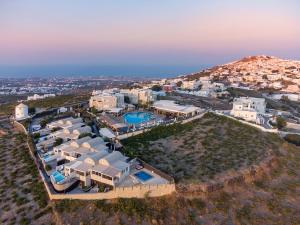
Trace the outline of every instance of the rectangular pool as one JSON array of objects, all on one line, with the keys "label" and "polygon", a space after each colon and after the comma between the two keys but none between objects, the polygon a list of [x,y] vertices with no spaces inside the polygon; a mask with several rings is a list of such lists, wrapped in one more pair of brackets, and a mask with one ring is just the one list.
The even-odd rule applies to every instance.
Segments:
[{"label": "rectangular pool", "polygon": [[65,176],[64,178],[64,174],[63,176],[60,172],[56,171],[54,173],[53,172],[51,176],[54,178],[54,179],[56,183],[58,183],[64,180]]},{"label": "rectangular pool", "polygon": [[151,179],[152,177],[153,179],[153,176],[144,171],[140,171],[136,173],[133,175],[143,182],[145,182]]}]

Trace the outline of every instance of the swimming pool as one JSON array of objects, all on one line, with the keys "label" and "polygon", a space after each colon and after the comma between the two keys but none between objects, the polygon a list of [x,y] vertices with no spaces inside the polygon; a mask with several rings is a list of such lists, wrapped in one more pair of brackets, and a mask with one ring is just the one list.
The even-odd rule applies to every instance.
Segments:
[{"label": "swimming pool", "polygon": [[54,156],[56,155],[52,154],[46,154],[48,155],[44,155],[42,159],[46,162],[48,162],[54,159],[55,157]]},{"label": "swimming pool", "polygon": [[129,112],[131,113],[126,113],[123,117],[125,123],[135,125],[147,122],[151,120],[152,114],[153,113],[145,112]]},{"label": "swimming pool", "polygon": [[64,178],[64,174],[63,176],[60,172],[56,171],[54,172],[53,172],[51,176],[53,177],[56,183],[58,183],[64,180],[65,176]]},{"label": "swimming pool", "polygon": [[136,173],[133,175],[143,182],[145,182],[152,178],[153,178],[153,176],[149,174],[144,171],[140,171]]}]

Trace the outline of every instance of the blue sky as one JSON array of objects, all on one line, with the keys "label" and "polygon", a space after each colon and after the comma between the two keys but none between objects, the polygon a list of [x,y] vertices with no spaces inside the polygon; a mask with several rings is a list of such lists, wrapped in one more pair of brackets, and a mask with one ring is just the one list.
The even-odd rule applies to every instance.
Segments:
[{"label": "blue sky", "polygon": [[95,74],[120,74],[124,68],[124,74],[155,74],[191,72],[209,66],[237,59],[244,56],[260,54],[274,55],[279,57],[293,59],[300,59],[300,12],[300,2],[295,0],[254,0],[250,1],[230,0],[223,1],[217,0],[204,1],[200,0],[166,0],[162,1],[154,0],[150,1],[140,0],[115,1],[91,0],[87,1],[79,0],[73,1],[69,0],[61,1],[16,0],[0,1],[0,76],[36,74],[76,74],[85,72]]}]

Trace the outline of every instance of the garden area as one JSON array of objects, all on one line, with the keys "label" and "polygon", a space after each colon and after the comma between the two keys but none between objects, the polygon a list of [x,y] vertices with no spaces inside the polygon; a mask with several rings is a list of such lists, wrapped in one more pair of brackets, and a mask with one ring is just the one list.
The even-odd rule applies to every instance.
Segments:
[{"label": "garden area", "polygon": [[54,224],[52,220],[52,207],[50,207],[48,200],[48,196],[45,190],[42,182],[39,177],[38,171],[29,153],[29,150],[26,144],[26,135],[18,131],[7,121],[2,121],[0,124],[0,128],[3,132],[3,134],[0,138],[0,224],[19,224],[23,225],[30,224]]},{"label": "garden area", "polygon": [[155,167],[174,177],[177,183],[194,183],[203,182],[212,179],[217,175],[230,171],[236,171],[258,163],[273,152],[278,152],[283,142],[277,135],[263,132],[257,129],[228,118],[210,113],[207,113],[204,117],[186,124],[176,124],[169,126],[163,126],[157,127],[146,133],[123,140],[125,154],[131,157],[138,157]]}]

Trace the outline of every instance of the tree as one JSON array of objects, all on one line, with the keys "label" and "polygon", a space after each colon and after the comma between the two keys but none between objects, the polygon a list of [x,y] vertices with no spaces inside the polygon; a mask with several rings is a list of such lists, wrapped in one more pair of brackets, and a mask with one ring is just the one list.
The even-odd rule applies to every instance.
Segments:
[{"label": "tree", "polygon": [[46,165],[45,168],[46,171],[50,171],[52,169],[51,165]]},{"label": "tree", "polygon": [[61,129],[59,127],[55,127],[51,129],[51,132],[55,132]]},{"label": "tree", "polygon": [[83,133],[79,135],[78,139],[80,139],[84,137],[90,136],[91,138],[91,134],[89,133]]},{"label": "tree", "polygon": [[37,110],[33,107],[29,107],[28,112],[30,114],[34,114],[36,111]]},{"label": "tree", "polygon": [[298,146],[300,146],[300,135],[293,134],[290,134],[286,135],[284,139],[289,142]]},{"label": "tree", "polygon": [[91,110],[92,113],[95,114],[97,113],[97,109],[94,107],[92,107]]},{"label": "tree", "polygon": [[130,103],[130,98],[128,96],[124,96],[124,102],[128,104]]},{"label": "tree", "polygon": [[176,84],[177,87],[181,87],[183,83],[182,81],[178,81]]},{"label": "tree", "polygon": [[284,102],[288,102],[289,100],[288,96],[283,95],[281,98],[282,101]]},{"label": "tree", "polygon": [[33,136],[34,139],[38,139],[40,137],[40,133],[36,132],[38,133],[34,133]]},{"label": "tree", "polygon": [[42,128],[45,128],[48,122],[48,121],[49,120],[45,119],[41,121],[40,124]]},{"label": "tree", "polygon": [[157,92],[162,90],[162,87],[159,85],[155,85],[153,86],[152,86],[151,90],[154,91],[156,91]]},{"label": "tree", "polygon": [[277,117],[276,120],[276,124],[278,129],[280,129],[284,128],[287,124],[287,123],[284,118],[280,117]]},{"label": "tree", "polygon": [[61,138],[57,138],[54,143],[53,146],[54,147],[61,145],[63,143],[63,139]]}]

